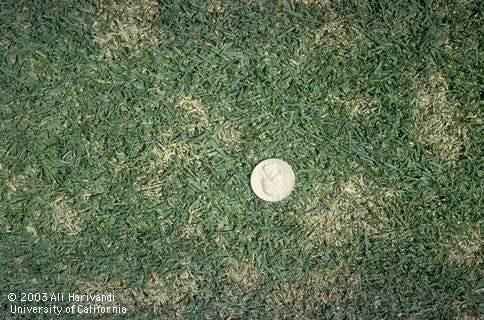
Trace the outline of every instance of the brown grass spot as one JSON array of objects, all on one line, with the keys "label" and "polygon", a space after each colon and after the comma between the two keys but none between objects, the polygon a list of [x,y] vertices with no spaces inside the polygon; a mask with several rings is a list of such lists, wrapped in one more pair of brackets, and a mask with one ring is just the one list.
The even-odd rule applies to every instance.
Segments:
[{"label": "brown grass spot", "polygon": [[138,304],[145,306],[160,306],[167,303],[169,300],[168,290],[163,280],[161,280],[155,273],[151,273],[144,286],[133,288],[128,287],[123,281],[106,281],[102,280],[96,281],[80,282],[78,293],[101,294],[107,294],[113,292],[116,296],[116,302],[120,304],[131,308]]},{"label": "brown grass spot", "polygon": [[180,301],[185,298],[189,296],[193,295],[198,291],[199,287],[198,281],[195,278],[193,274],[190,271],[186,270],[174,277],[173,286],[172,284],[173,289],[170,292],[170,297],[172,301]]},{"label": "brown grass spot", "polygon": [[[6,195],[7,199],[11,199],[11,196],[18,192],[26,191],[33,186],[35,186],[37,178],[39,171],[31,166],[27,166],[24,171],[20,174],[11,176],[10,178],[5,177],[4,184],[7,190]],[[8,174],[8,170],[5,170],[4,174]]]},{"label": "brown grass spot", "polygon": [[201,219],[201,212],[199,208],[192,208],[192,207],[188,209],[188,219],[186,223],[181,229],[179,237],[181,239],[189,239],[195,236],[200,236],[202,233],[202,231],[198,225]]},{"label": "brown grass spot", "polygon": [[237,284],[245,290],[251,290],[257,288],[261,284],[262,278],[260,273],[255,266],[255,264],[250,262],[238,262],[230,267],[227,271],[225,275],[228,280]]},{"label": "brown grass spot", "polygon": [[320,191],[316,190],[314,194],[315,199],[309,199],[311,208],[307,207],[306,213],[299,217],[299,222],[313,231],[312,236],[315,243],[331,244],[337,246],[341,246],[349,240],[355,231],[362,230],[371,234],[377,234],[386,228],[388,222],[382,210],[384,203],[395,197],[396,191],[384,189],[375,192],[369,189],[365,184],[362,176],[349,180],[345,181],[335,186],[332,191],[325,195]]},{"label": "brown grass spot", "polygon": [[482,238],[481,231],[478,229],[472,232],[464,237],[455,239],[454,239],[446,244],[449,249],[449,258],[451,262],[464,267],[468,267],[482,265],[483,261],[482,256],[482,249],[484,246],[484,239]]},{"label": "brown grass spot", "polygon": [[422,143],[430,148],[430,152],[437,155],[441,159],[448,162],[454,162],[459,156],[468,138],[468,129],[454,119],[454,113],[459,107],[459,103],[449,102],[447,96],[448,85],[446,79],[440,74],[435,74],[425,79],[416,80],[415,87],[417,92],[413,104],[415,106],[414,113],[414,131],[417,139]]},{"label": "brown grass spot", "polygon": [[25,175],[18,175],[13,177],[5,183],[8,189],[11,193],[15,193],[16,191],[24,186],[26,186],[25,185],[27,178]]},{"label": "brown grass spot", "polygon": [[77,235],[82,231],[84,227],[83,222],[80,217],[80,212],[72,208],[72,204],[62,196],[55,200],[53,204],[52,213],[52,231],[62,233],[69,235]]},{"label": "brown grass spot", "polygon": [[159,198],[161,189],[163,185],[163,181],[162,176],[170,162],[174,161],[178,163],[189,163],[192,159],[191,147],[187,144],[179,142],[174,142],[165,146],[155,146],[151,151],[154,156],[154,160],[150,161],[141,172],[155,173],[147,177],[146,175],[142,174],[136,178],[135,185],[139,191],[149,198],[154,199]]},{"label": "brown grass spot", "polygon": [[217,233],[216,233],[213,238],[213,242],[215,243],[217,247],[223,250],[226,250],[228,246],[227,240],[225,238],[223,234]]},{"label": "brown grass spot", "polygon": [[358,116],[367,115],[373,113],[377,108],[377,101],[369,96],[362,94],[355,94],[346,96],[339,94],[341,95],[329,95],[327,99],[328,102],[337,105],[342,106],[352,116]]},{"label": "brown grass spot", "polygon": [[104,144],[98,140],[96,140],[90,141],[83,137],[81,140],[86,149],[88,156],[93,157],[97,157],[103,154],[104,152]]},{"label": "brown grass spot", "polygon": [[11,42],[11,41],[7,39],[0,39],[0,48],[4,49],[8,49],[9,46],[10,48]]},{"label": "brown grass spot", "polygon": [[153,148],[153,153],[157,159],[155,166],[162,171],[165,167],[169,161],[173,160],[184,163],[189,162],[191,155],[191,146],[185,143],[175,142],[165,146],[157,146]]},{"label": "brown grass spot", "polygon": [[329,0],[294,0],[295,3],[302,3],[306,5],[317,5],[323,7],[329,6],[330,2]]},{"label": "brown grass spot", "polygon": [[99,14],[93,24],[94,34],[94,39],[103,50],[104,57],[109,61],[116,57],[115,51],[120,48],[139,49],[157,45],[163,39],[164,35],[163,31],[156,25],[156,20],[158,16],[159,5],[156,0],[103,0],[96,2],[100,5],[97,9]]},{"label": "brown grass spot", "polygon": [[207,6],[207,11],[212,14],[219,14],[224,12],[225,10],[224,6],[223,6],[222,2],[218,1],[210,1]]},{"label": "brown grass spot", "polygon": [[319,269],[311,274],[305,279],[298,281],[291,281],[279,283],[267,298],[266,302],[269,309],[276,314],[282,314],[293,313],[310,318],[318,313],[320,307],[323,303],[335,309],[342,308],[350,301],[358,298],[361,293],[361,274],[352,272],[344,266],[339,266],[334,268]]},{"label": "brown grass spot", "polygon": [[37,235],[37,230],[31,225],[27,225],[26,228],[26,232],[30,234],[31,236],[36,237],[37,237],[38,233]]},{"label": "brown grass spot", "polygon": [[[124,282],[112,280],[108,281],[98,279],[100,280],[86,281],[80,281],[78,284],[78,288],[76,293],[80,294],[84,294],[99,295],[104,294],[106,295],[111,293],[115,295],[114,303],[121,306],[128,307],[133,306],[134,302],[133,295],[130,291],[127,286]],[[100,302],[101,305],[112,305],[114,302],[109,302]]]},{"label": "brown grass spot", "polygon": [[474,315],[467,312],[465,312],[460,314],[454,319],[459,320],[482,320],[482,317],[474,314]]},{"label": "brown grass spot", "polygon": [[[124,281],[95,279],[96,280],[84,281],[78,283],[78,293],[101,294],[107,294],[111,293],[115,294],[115,305],[123,306],[127,308],[129,312],[134,312],[138,307],[149,308],[155,313],[163,308],[174,309],[177,317],[182,314],[186,300],[197,292],[199,287],[198,282],[190,271],[186,270],[178,274],[169,276],[169,279],[161,278],[156,272],[149,273],[147,278],[141,286],[128,286]],[[112,305],[112,302],[104,302],[100,304]]]},{"label": "brown grass spot", "polygon": [[218,138],[224,147],[225,147],[229,150],[234,151],[240,151],[241,136],[241,132],[239,128],[237,127],[226,125],[218,132]]},{"label": "brown grass spot", "polygon": [[170,299],[169,294],[169,290],[166,285],[164,281],[155,273],[151,273],[149,277],[148,282],[143,287],[130,290],[134,300],[135,300],[140,304],[144,306],[160,306],[164,305],[168,303]]},{"label": "brown grass spot", "polygon": [[185,96],[180,99],[178,106],[182,111],[182,116],[189,120],[190,124],[187,129],[187,131],[192,132],[196,130],[203,130],[207,129],[210,125],[209,118],[207,114],[204,106],[199,99],[196,99],[190,96]]},{"label": "brown grass spot", "polygon": [[331,11],[331,14],[327,20],[317,29],[312,32],[316,45],[329,46],[337,50],[347,50],[360,43],[362,38],[362,31],[355,25],[354,25],[349,21],[335,13]]},{"label": "brown grass spot", "polygon": [[117,176],[121,176],[123,172],[127,169],[127,158],[126,154],[116,151],[114,157],[108,162],[112,165],[114,173]]},{"label": "brown grass spot", "polygon": [[10,233],[12,229],[10,224],[4,216],[0,215],[0,232],[5,233]]}]

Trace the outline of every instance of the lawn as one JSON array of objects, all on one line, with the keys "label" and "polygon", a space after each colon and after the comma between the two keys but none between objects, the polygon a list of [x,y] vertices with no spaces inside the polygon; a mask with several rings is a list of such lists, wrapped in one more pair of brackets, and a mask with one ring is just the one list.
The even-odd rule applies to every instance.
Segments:
[{"label": "lawn", "polygon": [[[11,314],[11,305],[46,306],[56,302],[9,302],[7,293],[42,293],[115,294],[115,302],[95,303],[103,306],[118,305],[128,309],[124,317],[104,314],[62,315],[54,319],[372,319],[481,319],[484,311],[483,231],[484,131],[483,3],[477,0],[442,1],[220,0],[97,0],[93,1],[41,0],[24,1],[6,0],[0,2],[0,311],[0,319],[40,319],[48,316]],[[296,188],[288,199],[275,203],[263,202],[250,191],[249,178],[254,165],[267,158],[281,158],[291,164],[296,174]]]}]

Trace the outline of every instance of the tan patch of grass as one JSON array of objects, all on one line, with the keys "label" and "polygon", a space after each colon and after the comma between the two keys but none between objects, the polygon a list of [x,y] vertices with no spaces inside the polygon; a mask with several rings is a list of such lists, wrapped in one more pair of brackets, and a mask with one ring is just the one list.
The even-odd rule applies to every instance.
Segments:
[{"label": "tan patch of grass", "polygon": [[230,224],[229,219],[227,215],[225,215],[219,219],[218,222],[216,230],[212,234],[212,240],[219,249],[225,250],[228,248],[228,244],[227,240],[225,236],[225,232],[229,227],[230,229]]},{"label": "tan patch of grass", "polygon": [[321,304],[324,303],[335,308],[344,307],[347,302],[357,298],[361,293],[362,282],[360,273],[353,273],[345,267],[339,266],[332,269],[321,269],[314,272],[305,280],[287,282],[277,285],[266,301],[268,308],[274,311],[278,314],[284,314],[288,311],[311,317],[311,315],[317,313]]},{"label": "tan patch of grass", "polygon": [[190,145],[183,143],[178,142],[174,142],[165,147],[162,146],[153,148],[153,153],[157,158],[156,167],[163,171],[167,163],[171,160],[179,161],[183,163],[189,162],[191,158],[191,149]]},{"label": "tan patch of grass", "polygon": [[24,186],[26,186],[25,185],[27,178],[25,175],[18,175],[13,177],[5,183],[10,192],[13,193]]},{"label": "tan patch of grass", "polygon": [[218,246],[217,247],[223,250],[226,250],[228,245],[226,240],[223,234],[216,234],[213,238],[214,243]]},{"label": "tan patch of grass", "polygon": [[152,273],[143,287],[131,288],[121,281],[102,281],[104,280],[80,282],[78,291],[79,293],[100,294],[106,294],[113,293],[117,296],[115,300],[118,304],[133,308],[137,303],[146,306],[160,306],[169,302],[169,291],[164,282],[156,274]]},{"label": "tan patch of grass", "polygon": [[306,5],[316,5],[324,7],[330,4],[330,1],[328,0],[294,0],[295,3],[302,3]]},{"label": "tan patch of grass", "polygon": [[37,178],[38,170],[29,166],[20,174],[12,176],[4,181],[4,183],[7,189],[7,199],[11,199],[11,196],[17,192],[26,191],[30,186],[35,185],[35,181]]},{"label": "tan patch of grass", "polygon": [[179,238],[182,239],[189,239],[195,236],[199,236],[202,234],[200,229],[197,225],[193,224],[187,224],[180,230],[180,234]]},{"label": "tan patch of grass", "polygon": [[116,151],[115,154],[116,156],[112,158],[109,162],[113,167],[114,174],[119,177],[127,168],[127,157],[125,153],[119,152]]},{"label": "tan patch of grass", "polygon": [[86,149],[86,151],[89,156],[96,157],[100,155],[104,152],[104,146],[101,142],[97,140],[91,141],[88,140],[83,137],[82,140],[81,140]]},{"label": "tan patch of grass", "polygon": [[[97,295],[106,294],[106,295],[111,293],[115,295],[114,304],[127,307],[134,305],[134,300],[133,295],[130,291],[126,284],[120,281],[113,281],[98,280],[94,281],[82,281],[78,283],[77,293],[82,294],[86,294]],[[100,302],[101,305],[112,305],[114,302],[109,302]]]},{"label": "tan patch of grass", "polygon": [[176,306],[177,311],[181,311],[183,307],[180,301],[187,296],[195,294],[198,290],[199,286],[192,274],[188,271],[185,271],[174,277],[172,287],[168,286],[166,280],[160,278],[158,274],[154,273],[150,273],[146,282],[143,286],[137,287],[130,287],[120,281],[106,281],[102,280],[94,281],[84,281],[78,284],[78,293],[103,294],[113,293],[116,295],[115,299],[115,303],[126,307],[131,310],[137,306],[149,307],[156,309],[162,306]]},{"label": "tan patch of grass", "polygon": [[151,273],[148,282],[144,287],[131,290],[133,297],[137,302],[144,306],[161,306],[166,304],[170,301],[170,297],[169,290],[164,282],[156,273]]},{"label": "tan patch of grass", "polygon": [[367,96],[360,94],[349,96],[334,95],[330,95],[327,100],[331,103],[341,106],[347,110],[351,116],[360,116],[370,114],[374,112],[377,107],[377,103],[374,99]]},{"label": "tan patch of grass", "polygon": [[453,263],[465,267],[469,267],[473,266],[482,265],[483,261],[482,256],[482,249],[484,246],[484,240],[479,229],[472,232],[464,238],[454,239],[446,244],[449,249],[449,260]]},{"label": "tan patch of grass", "polygon": [[12,42],[7,39],[0,39],[0,48],[5,49],[7,49],[10,45],[11,43]]},{"label": "tan patch of grass", "polygon": [[[328,45],[338,50],[347,50],[358,44],[362,38],[362,32],[356,25],[350,24],[352,23],[332,11],[331,15],[324,24],[312,32],[314,35],[314,40],[317,45]],[[326,6],[326,4],[321,4],[322,6]]]},{"label": "tan patch of grass", "polygon": [[245,290],[252,290],[256,288],[260,285],[262,280],[262,276],[255,266],[255,264],[250,262],[238,262],[230,267],[226,272],[225,277],[229,280],[236,283]]},{"label": "tan patch of grass", "polygon": [[218,1],[210,1],[207,6],[207,11],[212,14],[219,14],[224,12],[225,10],[224,6],[223,6],[222,2]]},{"label": "tan patch of grass", "polygon": [[156,25],[156,21],[158,14],[158,2],[154,0],[102,0],[97,2],[101,5],[98,9],[100,13],[93,24],[94,34],[94,39],[103,49],[104,56],[107,60],[111,60],[116,57],[115,51],[120,48],[139,49],[157,45],[164,37],[164,33]]},{"label": "tan patch of grass", "polygon": [[469,313],[461,313],[463,314],[459,314],[456,318],[456,320],[482,320],[482,317],[481,317],[477,315],[473,315]]},{"label": "tan patch of grass", "polygon": [[182,239],[189,239],[195,236],[199,236],[203,233],[198,225],[198,224],[201,219],[201,213],[199,208],[189,208],[188,211],[188,220],[186,224],[181,229],[179,238]]},{"label": "tan patch of grass", "polygon": [[6,218],[0,215],[0,232],[5,233],[10,233],[11,231],[11,226],[8,222]]},{"label": "tan patch of grass", "polygon": [[247,158],[255,165],[259,160],[260,162],[259,156],[255,151],[255,150],[250,149],[247,153]]},{"label": "tan patch of grass", "polygon": [[414,112],[414,130],[419,141],[430,148],[432,153],[436,154],[441,159],[448,162],[453,162],[459,157],[460,153],[468,138],[468,129],[463,125],[458,123],[454,118],[454,113],[459,107],[459,103],[452,103],[448,101],[447,96],[448,85],[446,80],[442,74],[435,74],[426,79],[421,79],[416,81],[415,86],[417,93],[413,103],[415,107]]},{"label": "tan patch of grass", "polygon": [[474,2],[474,0],[460,0],[459,2],[462,6],[467,7],[471,4],[475,3]]},{"label": "tan patch of grass", "polygon": [[188,118],[192,124],[186,129],[190,132],[197,130],[195,129],[203,130],[207,129],[210,125],[209,119],[204,106],[201,101],[190,96],[185,96],[180,99],[178,106],[182,109],[183,113],[182,116]]},{"label": "tan patch of grass", "polygon": [[228,125],[221,129],[223,130],[218,132],[218,138],[222,144],[223,146],[232,151],[240,151],[241,136],[241,132],[239,128],[232,126],[228,126]]},{"label": "tan patch of grass", "polygon": [[313,231],[312,235],[313,239],[317,243],[331,244],[339,247],[348,241],[356,230],[364,230],[370,234],[376,234],[385,229],[387,222],[381,208],[384,203],[395,197],[396,192],[392,190],[383,189],[373,193],[364,183],[362,176],[351,180],[345,181],[336,186],[329,196],[327,200],[320,201],[326,197],[318,191],[316,186],[316,190],[314,194],[315,199],[311,199],[308,207],[306,213],[298,217],[299,222]]},{"label": "tan patch of grass", "polygon": [[154,199],[159,198],[161,188],[163,184],[162,175],[165,171],[167,166],[171,161],[175,161],[179,163],[189,163],[193,159],[190,145],[178,142],[174,142],[166,146],[154,146],[151,153],[156,157],[147,167],[147,172],[154,172],[153,178],[147,178],[143,175],[138,176],[136,179],[135,185],[139,191],[149,198]]},{"label": "tan patch of grass", "polygon": [[184,297],[189,296],[194,294],[198,291],[199,287],[198,282],[190,271],[186,270],[180,274],[176,276],[173,282],[173,288],[175,289],[170,291],[170,299],[173,301],[181,301]]},{"label": "tan patch of grass", "polygon": [[32,225],[27,225],[26,228],[27,233],[28,233],[33,236],[36,237],[38,236],[37,231]]},{"label": "tan patch of grass", "polygon": [[84,227],[83,222],[80,217],[80,212],[72,208],[72,204],[67,200],[63,197],[59,197],[53,204],[52,217],[52,231],[62,233],[69,235],[77,235],[82,231]]}]

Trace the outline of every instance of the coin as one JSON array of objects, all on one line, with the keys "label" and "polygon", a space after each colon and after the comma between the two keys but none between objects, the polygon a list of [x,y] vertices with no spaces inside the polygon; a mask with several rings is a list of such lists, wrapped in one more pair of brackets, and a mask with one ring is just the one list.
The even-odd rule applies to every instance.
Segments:
[{"label": "coin", "polygon": [[266,159],[257,164],[252,172],[250,181],[253,192],[260,198],[265,201],[274,202],[280,201],[288,197],[294,188],[295,180],[295,175],[290,165],[285,161],[278,159]]}]

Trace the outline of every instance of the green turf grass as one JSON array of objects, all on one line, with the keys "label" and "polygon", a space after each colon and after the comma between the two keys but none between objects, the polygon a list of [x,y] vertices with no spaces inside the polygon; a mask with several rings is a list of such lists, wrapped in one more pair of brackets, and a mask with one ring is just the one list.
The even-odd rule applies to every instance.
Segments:
[{"label": "green turf grass", "polygon": [[[478,319],[483,312],[482,232],[483,130],[482,4],[476,1],[235,1],[36,1],[1,1],[0,10],[0,312],[8,319],[30,319],[9,314],[8,292],[116,293],[116,303],[128,307],[128,319],[179,318],[202,319]],[[249,176],[254,164],[268,157],[281,158],[292,164],[297,176],[296,189],[288,200],[273,204],[261,202],[249,190]]]}]

